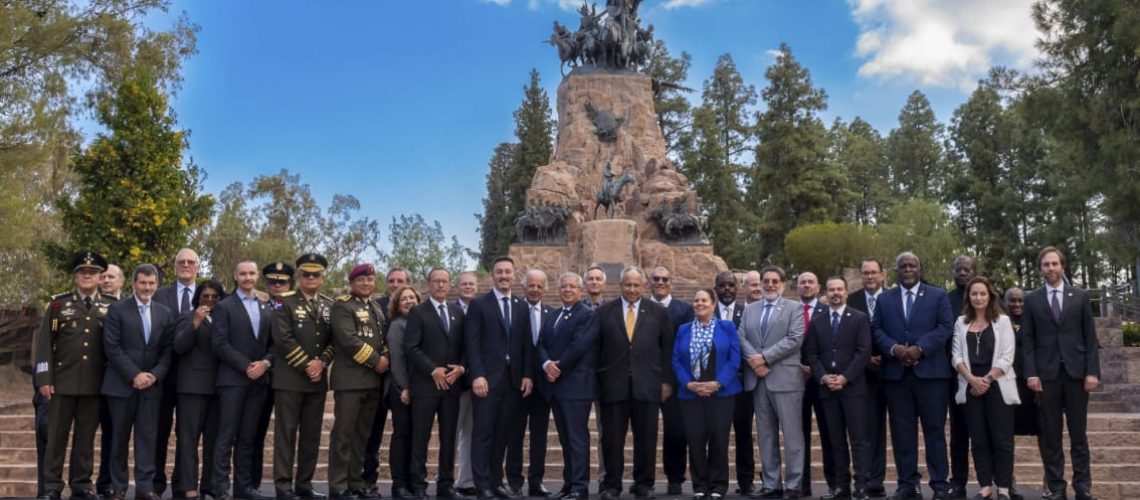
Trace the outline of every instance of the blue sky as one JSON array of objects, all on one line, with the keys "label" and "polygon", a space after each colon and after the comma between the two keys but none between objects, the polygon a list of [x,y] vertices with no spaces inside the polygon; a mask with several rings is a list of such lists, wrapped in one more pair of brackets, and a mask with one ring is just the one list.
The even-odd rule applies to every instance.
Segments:
[{"label": "blue sky", "polygon": [[[512,111],[519,105],[530,68],[538,69],[553,106],[559,77],[557,54],[546,43],[554,19],[576,28],[575,0],[257,1],[176,0],[169,15],[155,15],[146,23],[162,28],[183,10],[200,28],[197,54],[184,63],[184,84],[173,104],[181,127],[191,130],[189,155],[207,172],[206,190],[217,194],[228,184],[287,169],[300,175],[323,205],[338,193],[360,197],[365,214],[381,221],[385,233],[392,216],[415,213],[441,222],[445,231],[474,249],[479,239],[473,214],[480,211],[488,160],[496,144],[513,139]],[[642,23],[652,23],[673,54],[688,51],[693,60],[687,85],[699,90],[690,97],[695,103],[720,54],[731,53],[745,80],[761,91],[772,50],[784,41],[830,97],[824,119],[863,117],[884,134],[896,125],[898,111],[914,88],[930,97],[939,120],[948,124],[954,108],[965,100],[974,82],[994,63],[1025,68],[1035,55],[1028,0],[867,0],[802,2],[766,0],[644,0],[641,10]]]}]

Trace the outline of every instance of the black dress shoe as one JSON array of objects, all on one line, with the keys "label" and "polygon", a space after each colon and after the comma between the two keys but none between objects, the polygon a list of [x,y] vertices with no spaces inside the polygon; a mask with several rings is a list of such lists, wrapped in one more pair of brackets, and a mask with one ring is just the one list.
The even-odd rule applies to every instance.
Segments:
[{"label": "black dress shoe", "polygon": [[682,494],[682,483],[668,483],[667,488],[667,495],[678,495]]},{"label": "black dress shoe", "polygon": [[323,500],[327,498],[326,494],[317,490],[311,489],[301,489],[296,491],[296,493],[298,498],[319,500]]},{"label": "black dress shoe", "polygon": [[783,498],[783,490],[778,489],[766,488],[762,488],[754,493],[748,497],[756,500],[773,499],[778,499]]},{"label": "black dress shoe", "polygon": [[426,500],[428,496],[425,488],[419,487],[411,489],[412,497],[418,500]]},{"label": "black dress shoe", "polygon": [[439,498],[456,500],[463,499],[465,496],[452,486],[436,486],[436,497]]},{"label": "black dress shoe", "polygon": [[951,499],[949,491],[935,491],[932,496],[932,500],[949,500]]},{"label": "black dress shoe", "polygon": [[754,486],[751,484],[739,484],[735,491],[736,494],[742,496],[748,496],[752,494],[754,490]]},{"label": "black dress shoe", "polygon": [[409,499],[414,498],[413,492],[407,488],[403,486],[397,486],[392,488],[392,498],[399,499]]},{"label": "black dress shoe", "polygon": [[125,500],[126,496],[125,492],[112,492],[105,498],[108,500]]},{"label": "black dress shoe", "polygon": [[507,491],[512,495],[517,498],[522,496],[522,489],[521,485],[517,486],[511,485],[508,484],[506,487]]},{"label": "black dress shoe", "polygon": [[501,485],[496,487],[491,490],[492,494],[497,498],[510,499],[517,498],[507,487]]},{"label": "black dress shoe", "polygon": [[618,500],[621,494],[617,491],[609,489],[601,491],[601,500]]},{"label": "black dress shoe", "polygon": [[160,500],[161,496],[154,492],[150,492],[142,494],[136,494],[135,500]]},{"label": "black dress shoe", "polygon": [[343,491],[334,491],[330,492],[329,500],[353,500],[357,498],[355,491],[349,490]]},{"label": "black dress shoe", "polygon": [[955,485],[946,490],[944,498],[951,499],[960,500],[965,499],[967,494],[965,486]]},{"label": "black dress shoe", "polygon": [[907,490],[899,489],[892,495],[887,500],[920,500],[923,498],[921,493],[915,490]]},{"label": "black dress shoe", "polygon": [[243,493],[233,495],[238,498],[256,500],[272,500],[273,497],[266,496],[261,494],[260,491],[254,488],[248,488],[243,491]]},{"label": "black dress shoe", "polygon": [[786,490],[783,499],[788,500],[797,500],[803,497],[802,490],[800,491],[790,490]]},{"label": "black dress shoe", "polygon": [[864,490],[856,489],[852,491],[851,496],[852,500],[867,500],[868,496]]},{"label": "black dress shoe", "polygon": [[275,498],[278,500],[294,500],[298,498],[297,494],[291,490],[275,490]]},{"label": "black dress shoe", "polygon": [[477,492],[477,498],[480,500],[486,500],[495,498],[496,496],[493,490],[489,489],[482,489]]},{"label": "black dress shoe", "polygon": [[647,487],[643,486],[636,486],[632,488],[632,492],[636,498],[643,499],[653,498],[653,493],[652,488]]},{"label": "black dress shoe", "polygon": [[1076,500],[1098,500],[1097,498],[1091,495],[1091,493],[1078,491],[1075,496]]},{"label": "black dress shoe", "polygon": [[56,490],[47,490],[36,498],[43,499],[60,500],[61,496],[60,491]]},{"label": "black dress shoe", "polygon": [[820,497],[821,500],[847,500],[851,499],[852,495],[851,490],[847,489],[832,489],[826,494]]},{"label": "black dress shoe", "polygon": [[568,493],[562,497],[565,500],[589,500],[589,493]]},{"label": "black dress shoe", "polygon": [[865,495],[870,498],[882,498],[886,497],[886,490],[881,486],[877,486],[879,487],[867,488],[863,491]]},{"label": "black dress shoe", "polygon": [[541,483],[536,485],[531,485],[528,489],[528,497],[539,497],[543,498],[548,497],[552,494]]},{"label": "black dress shoe", "polygon": [[460,488],[458,487],[454,490],[464,496],[477,496],[478,491],[473,487],[464,487]]},{"label": "black dress shoe", "polygon": [[80,500],[101,500],[98,494],[91,490],[84,490],[86,491],[73,492],[70,498]]}]

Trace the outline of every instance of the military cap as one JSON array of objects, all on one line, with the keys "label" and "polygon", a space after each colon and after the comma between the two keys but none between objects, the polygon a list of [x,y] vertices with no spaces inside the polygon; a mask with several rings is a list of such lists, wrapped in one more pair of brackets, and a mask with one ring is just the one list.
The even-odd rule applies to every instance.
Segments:
[{"label": "military cap", "polygon": [[293,267],[289,264],[281,261],[276,261],[265,266],[262,270],[262,274],[266,280],[273,281],[291,281],[293,277],[294,271]]},{"label": "military cap", "polygon": [[364,263],[366,264],[360,264],[355,267],[350,271],[349,276],[349,280],[351,281],[361,276],[373,276],[376,274],[375,269],[371,264]]},{"label": "military cap", "polygon": [[295,262],[297,270],[304,272],[315,273],[323,272],[328,267],[328,261],[324,256],[313,253],[308,253],[299,257]]},{"label": "military cap", "polygon": [[107,268],[108,264],[105,258],[95,252],[87,250],[83,250],[75,254],[71,262],[73,272],[77,272],[84,269],[88,269],[95,270],[99,272],[104,272]]}]

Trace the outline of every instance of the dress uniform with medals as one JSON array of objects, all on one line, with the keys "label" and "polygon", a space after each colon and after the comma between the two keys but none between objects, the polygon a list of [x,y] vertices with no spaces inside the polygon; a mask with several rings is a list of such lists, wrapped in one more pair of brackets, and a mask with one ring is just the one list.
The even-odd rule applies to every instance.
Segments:
[{"label": "dress uniform with medals", "polygon": [[[252,488],[260,490],[264,469],[264,445],[275,406],[276,391],[274,386],[268,392],[258,417],[252,461]],[[292,291],[294,268],[288,263],[281,261],[276,261],[268,264],[262,268],[261,274],[269,286],[275,282],[287,284],[288,290],[282,294],[266,293],[265,299],[270,308],[276,313],[281,310],[285,293]]]},{"label": "dress uniform with medals", "polygon": [[[274,334],[275,357],[280,361],[274,366],[273,387],[275,391],[274,482],[277,498],[308,497],[319,496],[313,492],[312,480],[317,463],[328,384],[326,367],[332,362],[334,350],[330,334],[332,298],[318,293],[308,297],[303,290],[293,290],[279,296],[280,306],[277,312]],[[323,273],[329,263],[323,256],[310,253],[297,258],[296,269],[303,273]],[[313,381],[305,371],[313,360],[321,363],[321,371],[317,380]],[[296,477],[293,472],[295,458],[297,463]]]},{"label": "dress uniform with medals", "polygon": [[103,338],[103,322],[113,298],[98,291],[98,274],[106,269],[107,261],[96,252],[84,251],[75,255],[72,262],[77,285],[83,286],[81,274],[96,273],[88,290],[79,289],[53,296],[44,315],[43,323],[33,338],[34,384],[38,392],[49,398],[47,412],[48,437],[43,472],[44,491],[41,497],[58,499],[64,485],[62,474],[69,435],[73,441],[68,485],[74,498],[97,498],[91,479],[94,459],[94,435],[99,422],[100,393],[104,371]]},{"label": "dress uniform with medals", "polygon": [[[377,498],[366,491],[362,475],[364,449],[375,411],[380,403],[383,375],[375,370],[388,355],[383,316],[375,302],[370,297],[351,294],[338,297],[331,308],[331,331],[335,353],[331,377],[331,387],[334,392],[334,422],[330,444],[328,482],[332,498]],[[372,265],[362,264],[351,271],[349,277],[350,282],[361,276],[376,275]]]}]

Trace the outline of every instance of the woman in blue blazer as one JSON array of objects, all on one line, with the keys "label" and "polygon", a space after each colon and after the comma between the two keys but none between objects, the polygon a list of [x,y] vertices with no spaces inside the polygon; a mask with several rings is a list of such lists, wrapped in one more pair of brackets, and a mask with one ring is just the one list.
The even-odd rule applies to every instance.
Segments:
[{"label": "woman in blue blazer", "polygon": [[740,346],[736,329],[732,321],[714,319],[716,296],[711,288],[696,291],[693,303],[695,319],[679,326],[673,349],[673,368],[678,380],[677,396],[680,401],[684,427],[689,450],[694,496],[694,500],[717,499],[724,497],[728,487],[728,451],[729,435],[734,413],[735,397],[742,389],[737,373],[740,363]]}]

